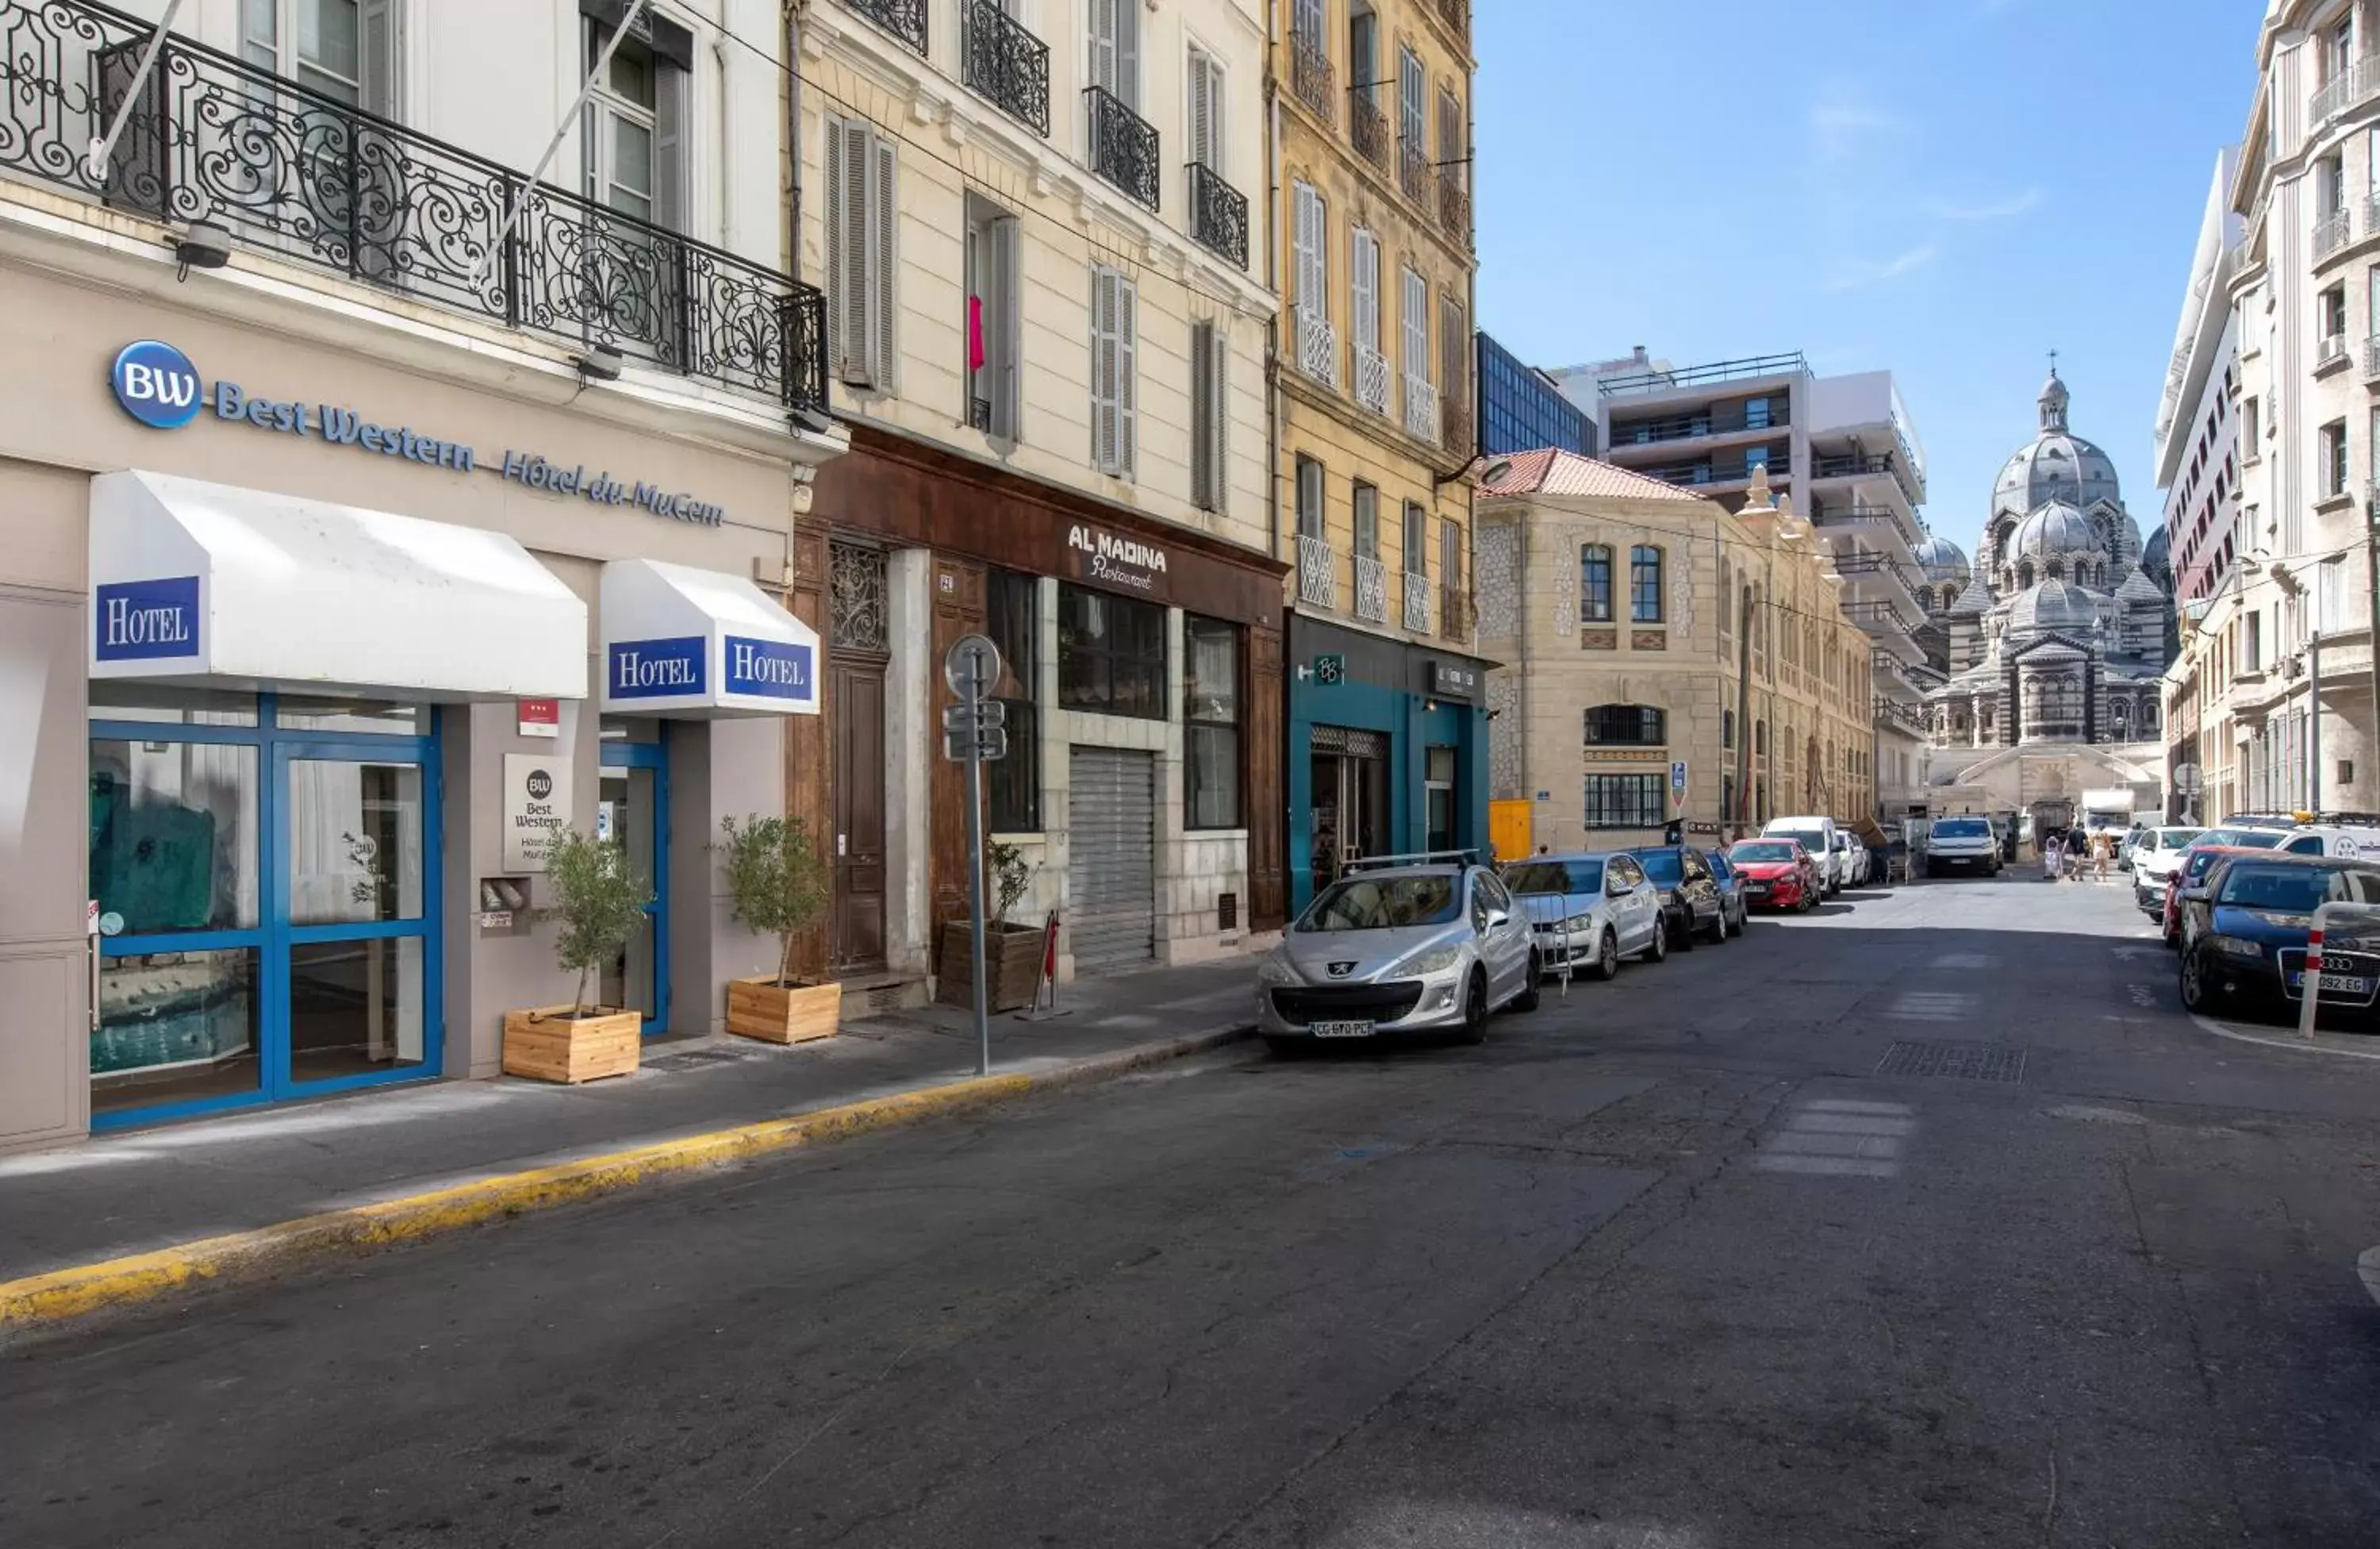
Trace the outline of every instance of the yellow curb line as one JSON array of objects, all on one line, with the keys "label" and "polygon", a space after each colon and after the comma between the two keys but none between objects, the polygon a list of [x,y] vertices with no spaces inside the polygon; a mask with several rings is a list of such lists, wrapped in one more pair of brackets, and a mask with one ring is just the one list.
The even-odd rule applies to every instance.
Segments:
[{"label": "yellow curb line", "polygon": [[0,1331],[61,1322],[110,1307],[155,1299],[176,1289],[332,1250],[367,1249],[426,1238],[501,1217],[618,1191],[668,1175],[708,1167],[1009,1100],[1057,1082],[1023,1074],[975,1079],[637,1147],[540,1168],[487,1177],[405,1198],[331,1211],[268,1226],[0,1283]]}]

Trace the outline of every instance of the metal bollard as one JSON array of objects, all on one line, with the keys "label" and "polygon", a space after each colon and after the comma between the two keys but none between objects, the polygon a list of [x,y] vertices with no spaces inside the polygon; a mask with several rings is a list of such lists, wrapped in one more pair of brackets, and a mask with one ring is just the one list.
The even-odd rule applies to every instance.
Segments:
[{"label": "metal bollard", "polygon": [[2301,978],[2300,1035],[2311,1042],[2315,1032],[2325,926],[2333,916],[2333,905],[2327,902],[2317,906],[2310,931]]}]

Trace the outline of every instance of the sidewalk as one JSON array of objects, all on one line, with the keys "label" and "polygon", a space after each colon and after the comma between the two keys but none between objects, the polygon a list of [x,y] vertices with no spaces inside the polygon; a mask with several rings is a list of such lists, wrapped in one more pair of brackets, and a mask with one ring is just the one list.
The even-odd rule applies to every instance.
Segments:
[{"label": "sidewalk", "polygon": [[725,1035],[650,1043],[638,1074],[571,1088],[512,1079],[445,1082],[103,1137],[67,1150],[0,1158],[0,1185],[8,1203],[0,1226],[0,1283],[435,1192],[647,1147],[667,1155],[670,1143],[822,1109],[880,1102],[891,1123],[930,1110],[903,1094],[963,1091],[973,1103],[1022,1094],[1090,1063],[1094,1070],[1134,1056],[1163,1057],[1176,1042],[1222,1043],[1252,1027],[1254,957],[1079,982],[1061,989],[1062,1015],[1040,1022],[996,1016],[990,1023],[993,1075],[1036,1079],[970,1090],[978,1052],[969,1011],[940,1006],[844,1021],[837,1038],[790,1049]]}]

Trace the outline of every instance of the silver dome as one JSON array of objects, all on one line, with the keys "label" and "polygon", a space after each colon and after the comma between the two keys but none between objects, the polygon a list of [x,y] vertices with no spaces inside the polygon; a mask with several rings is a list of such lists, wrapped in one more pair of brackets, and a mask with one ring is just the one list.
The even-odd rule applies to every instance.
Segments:
[{"label": "silver dome", "polygon": [[2077,555],[2099,555],[2105,553],[2100,534],[2078,508],[2062,501],[2051,501],[2034,510],[2018,527],[2010,542],[2010,559],[2039,558]]},{"label": "silver dome", "polygon": [[2010,632],[2063,629],[2088,629],[2095,627],[2100,616],[2095,594],[2083,588],[2053,579],[2040,583],[2017,597],[2010,604],[2006,627]]},{"label": "silver dome", "polygon": [[1929,533],[1915,548],[1914,555],[1927,582],[1965,582],[1970,576],[1971,567],[1968,557],[1956,543],[1942,536]]}]

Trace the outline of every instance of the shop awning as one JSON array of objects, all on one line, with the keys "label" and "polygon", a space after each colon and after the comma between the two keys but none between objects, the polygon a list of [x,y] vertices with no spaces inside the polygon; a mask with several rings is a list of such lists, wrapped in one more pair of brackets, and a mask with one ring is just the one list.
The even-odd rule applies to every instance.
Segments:
[{"label": "shop awning", "polygon": [[92,676],[301,692],[380,691],[435,701],[588,697],[586,604],[517,543],[500,532],[135,470],[91,481]]},{"label": "shop awning", "polygon": [[647,560],[613,560],[603,567],[599,595],[602,672],[601,708],[613,713],[694,717],[820,712],[818,636],[747,579],[735,575]]}]

